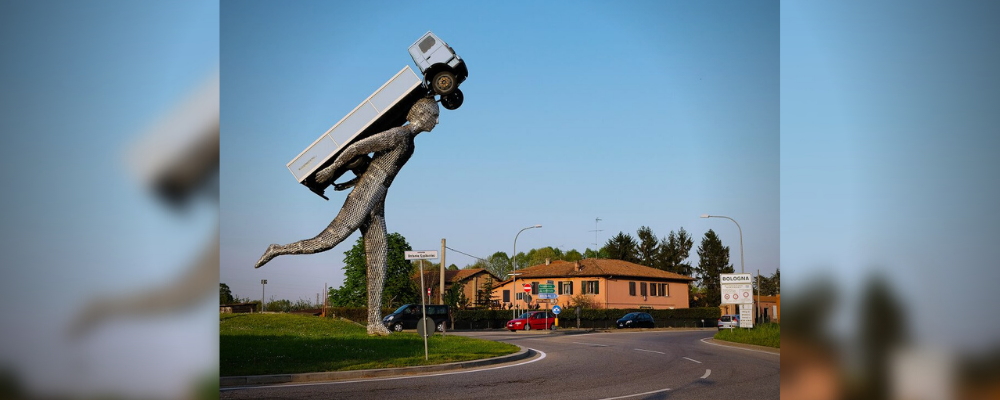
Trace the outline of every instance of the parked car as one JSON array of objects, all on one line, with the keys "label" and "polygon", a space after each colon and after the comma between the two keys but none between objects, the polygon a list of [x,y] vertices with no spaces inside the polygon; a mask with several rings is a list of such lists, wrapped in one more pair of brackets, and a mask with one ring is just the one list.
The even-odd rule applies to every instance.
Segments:
[{"label": "parked car", "polygon": [[[399,332],[405,329],[415,329],[423,315],[420,304],[407,304],[400,307],[396,310],[383,318],[383,324],[389,329],[395,332]],[[434,321],[436,331],[444,331],[445,328],[450,328],[449,307],[446,305],[426,305],[426,316]]]},{"label": "parked car", "polygon": [[507,322],[507,329],[513,332],[519,330],[546,329],[555,330],[555,317],[547,311],[533,311],[524,313],[517,318]]},{"label": "parked car", "polygon": [[722,315],[718,321],[718,329],[720,330],[726,328],[726,329],[733,328],[739,328],[739,315]]},{"label": "parked car", "polygon": [[654,319],[650,314],[643,312],[633,312],[628,314],[617,320],[616,324],[618,328],[654,328]]},{"label": "parked car", "polygon": [[465,63],[450,46],[434,34],[429,31],[409,47],[409,52],[414,62],[424,75],[424,82],[430,90],[441,96],[441,103],[446,109],[453,110],[461,106],[464,99],[462,92],[457,88],[468,76],[468,70]]}]

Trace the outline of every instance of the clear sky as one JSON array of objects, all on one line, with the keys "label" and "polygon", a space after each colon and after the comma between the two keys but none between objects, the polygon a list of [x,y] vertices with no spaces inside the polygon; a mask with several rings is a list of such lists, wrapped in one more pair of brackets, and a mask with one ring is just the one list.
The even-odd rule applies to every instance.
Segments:
[{"label": "clear sky", "polygon": [[[779,265],[779,12],[777,3],[611,2],[467,4],[443,3],[224,2],[221,7],[222,106],[221,277],[239,297],[261,297],[260,279],[268,279],[267,297],[314,300],[326,284],[337,288],[342,282],[343,253],[354,244],[358,233],[325,254],[279,257],[258,271],[252,266],[270,243],[290,243],[319,233],[337,214],[347,193],[330,191],[327,202],[297,183],[284,165],[404,66],[413,65],[406,48],[429,29],[446,41],[466,60],[471,74],[462,87],[466,103],[456,111],[442,110],[439,127],[416,138],[416,151],[392,185],[386,203],[387,230],[403,234],[415,250],[436,250],[445,237],[449,247],[483,258],[498,250],[511,253],[515,234],[522,228],[540,223],[545,227],[520,234],[517,251],[546,246],[583,251],[595,242],[595,219],[600,217],[598,240],[602,243],[620,231],[632,234],[644,224],[660,237],[683,226],[694,238],[696,248],[706,230],[714,229],[731,250],[730,260],[739,272],[739,233],[734,223],[721,219],[699,219],[705,213],[731,216],[743,227],[746,271],[771,275]],[[476,260],[450,251],[445,262],[464,266]]]}]

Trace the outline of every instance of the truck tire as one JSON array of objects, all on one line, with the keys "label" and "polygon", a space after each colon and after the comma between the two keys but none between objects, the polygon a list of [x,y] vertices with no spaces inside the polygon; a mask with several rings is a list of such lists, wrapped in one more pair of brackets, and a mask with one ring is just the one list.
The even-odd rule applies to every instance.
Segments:
[{"label": "truck tire", "polygon": [[450,94],[441,97],[441,103],[443,107],[449,110],[453,110],[459,108],[463,104],[464,100],[464,96],[463,92],[459,89],[455,89],[455,91]]},{"label": "truck tire", "polygon": [[432,90],[436,93],[442,96],[446,96],[452,93],[457,87],[456,77],[453,72],[445,70],[447,71],[442,71],[435,74],[432,80]]}]

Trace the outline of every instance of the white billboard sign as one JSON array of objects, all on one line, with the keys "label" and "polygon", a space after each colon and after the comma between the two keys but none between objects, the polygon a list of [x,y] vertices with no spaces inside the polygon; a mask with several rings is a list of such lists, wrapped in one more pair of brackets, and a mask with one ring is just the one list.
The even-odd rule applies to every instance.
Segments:
[{"label": "white billboard sign", "polygon": [[745,306],[740,308],[740,316],[739,327],[744,328],[753,328],[753,310],[752,306]]},{"label": "white billboard sign", "polygon": [[733,284],[752,284],[753,279],[751,274],[720,274],[720,282],[722,285]]},{"label": "white billboard sign", "polygon": [[438,251],[434,250],[428,251],[405,251],[405,260],[426,259],[438,259]]},{"label": "white billboard sign", "polygon": [[752,274],[720,274],[721,292],[721,304],[753,304]]}]

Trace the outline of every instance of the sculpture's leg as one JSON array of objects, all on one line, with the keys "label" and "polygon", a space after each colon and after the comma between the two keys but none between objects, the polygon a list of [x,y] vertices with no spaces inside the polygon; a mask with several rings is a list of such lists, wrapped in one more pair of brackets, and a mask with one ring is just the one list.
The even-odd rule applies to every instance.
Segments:
[{"label": "sculpture's leg", "polygon": [[383,207],[381,203],[371,214],[370,218],[361,228],[365,246],[367,267],[368,317],[367,331],[369,335],[389,335],[390,331],[382,324],[381,308],[385,277],[387,272],[387,238]]},{"label": "sculpture's leg", "polygon": [[255,268],[259,268],[277,256],[293,254],[309,254],[326,251],[334,247],[345,239],[359,227],[372,211],[384,198],[386,189],[381,185],[375,184],[373,189],[357,188],[349,194],[341,210],[327,228],[313,238],[285,245],[271,244],[255,265]]}]

